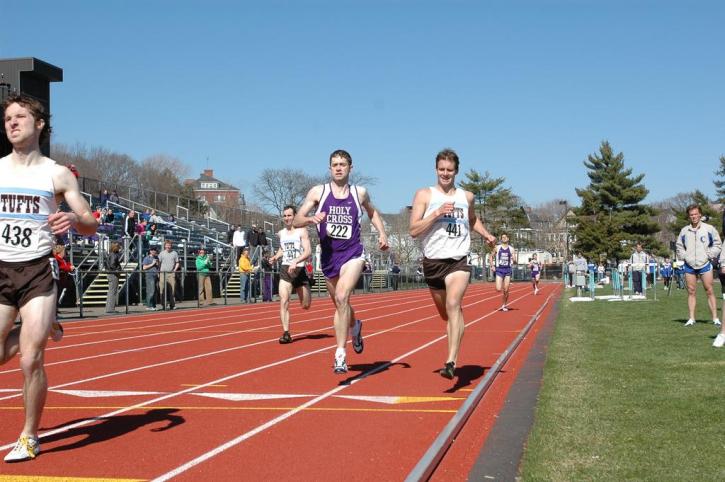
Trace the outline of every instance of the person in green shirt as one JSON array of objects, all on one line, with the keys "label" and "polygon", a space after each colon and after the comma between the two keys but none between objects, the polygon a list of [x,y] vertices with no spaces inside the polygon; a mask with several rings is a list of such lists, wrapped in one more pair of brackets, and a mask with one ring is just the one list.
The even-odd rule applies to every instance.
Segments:
[{"label": "person in green shirt", "polygon": [[213,300],[213,293],[210,276],[210,270],[212,266],[212,262],[211,255],[207,255],[204,247],[201,247],[198,252],[195,262],[198,275],[198,298],[201,306],[206,306],[212,304]]}]

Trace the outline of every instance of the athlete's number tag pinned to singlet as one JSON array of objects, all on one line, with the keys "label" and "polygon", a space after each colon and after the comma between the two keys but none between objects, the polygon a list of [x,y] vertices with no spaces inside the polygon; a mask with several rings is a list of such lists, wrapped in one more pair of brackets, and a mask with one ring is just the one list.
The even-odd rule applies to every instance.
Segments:
[{"label": "athlete's number tag pinned to singlet", "polygon": [[337,239],[342,239],[347,240],[351,239],[352,231],[352,226],[348,224],[337,224],[327,223],[327,233],[329,237]]},{"label": "athlete's number tag pinned to singlet", "polygon": [[297,256],[298,252],[295,246],[295,242],[284,242],[283,249],[283,264],[288,264]]},{"label": "athlete's number tag pinned to singlet", "polygon": [[452,213],[443,215],[443,221],[447,223],[446,230],[447,233],[450,238],[460,237],[462,234],[462,225],[460,220],[464,220],[464,209],[455,207]]},{"label": "athlete's number tag pinned to singlet", "polygon": [[0,244],[9,247],[14,248],[14,250],[23,250],[27,249],[32,250],[37,250],[38,242],[38,234],[28,227],[24,228],[20,226],[2,222],[0,230]]}]

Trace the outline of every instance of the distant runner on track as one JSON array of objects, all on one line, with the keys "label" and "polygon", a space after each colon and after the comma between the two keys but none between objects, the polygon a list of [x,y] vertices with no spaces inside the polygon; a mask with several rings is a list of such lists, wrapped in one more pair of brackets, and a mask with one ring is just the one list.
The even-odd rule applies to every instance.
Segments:
[{"label": "distant runner on track", "polygon": [[[348,371],[345,346],[350,330],[354,352],[359,353],[363,352],[362,321],[356,320],[354,311],[350,303],[350,296],[360,277],[365,261],[363,246],[360,235],[360,222],[365,209],[378,233],[378,247],[382,250],[389,248],[381,216],[372,204],[367,188],[349,184],[349,178],[352,167],[352,160],[350,154],[343,150],[336,150],[330,156],[329,162],[331,182],[313,187],[308,193],[294,220],[294,227],[302,228],[315,223],[319,232],[321,251],[321,267],[326,280],[327,289],[336,307],[334,322],[337,345],[333,368],[335,373],[343,374]],[[316,209],[313,216],[307,216],[312,209]]]},{"label": "distant runner on track", "polygon": [[269,259],[271,263],[275,262],[281,258],[282,262],[280,272],[279,288],[280,302],[280,318],[283,329],[283,336],[278,340],[280,344],[291,343],[290,326],[289,300],[293,291],[297,294],[300,303],[303,309],[308,310],[311,304],[310,282],[305,267],[305,261],[311,256],[311,248],[309,236],[306,228],[294,228],[293,223],[296,212],[296,207],[289,205],[284,207],[282,217],[285,228],[278,232],[280,247],[277,253]]},{"label": "distant runner on track", "polygon": [[467,261],[470,251],[470,230],[477,232],[490,244],[495,243],[495,237],[490,234],[474,212],[474,194],[455,186],[455,177],[459,170],[459,157],[453,150],[446,149],[438,153],[435,164],[437,186],[423,188],[417,191],[414,197],[410,220],[410,234],[415,238],[422,236],[422,246],[424,254],[423,271],[425,279],[436,307],[442,319],[447,322],[448,346],[448,358],[440,372],[441,376],[449,379],[453,378],[465,325],[461,304],[470,279],[470,266]]},{"label": "distant runner on track", "polygon": [[[24,377],[23,394],[25,422],[19,438],[13,449],[3,458],[7,462],[17,462],[35,458],[40,450],[38,429],[47,394],[47,380],[44,368],[44,354],[49,334],[57,341],[62,335],[62,328],[56,321],[56,280],[59,274],[57,262],[51,253],[53,246],[53,235],[62,235],[72,227],[81,235],[92,235],[97,231],[98,223],[80,192],[77,181],[69,169],[42,155],[39,145],[50,136],[50,116],[40,102],[22,94],[12,94],[2,103],[5,133],[13,148],[12,152],[0,160],[0,245],[0,365],[5,363],[21,352],[19,365]],[[58,212],[58,202],[64,199],[73,212]],[[19,311],[22,321],[22,326],[13,326]]]},{"label": "distant runner on track", "polygon": [[495,246],[492,256],[495,267],[495,278],[496,290],[502,293],[502,305],[500,310],[505,312],[509,310],[507,305],[508,301],[510,281],[512,273],[512,268],[516,261],[516,253],[513,247],[509,245],[509,236],[505,233],[500,236],[501,243]]}]

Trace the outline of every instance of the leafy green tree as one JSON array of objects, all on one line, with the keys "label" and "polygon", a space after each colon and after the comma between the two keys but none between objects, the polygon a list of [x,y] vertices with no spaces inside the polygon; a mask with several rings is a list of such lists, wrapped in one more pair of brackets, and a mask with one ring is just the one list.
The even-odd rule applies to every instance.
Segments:
[{"label": "leafy green tree", "polygon": [[628,258],[637,242],[642,242],[648,252],[663,253],[665,248],[653,236],[661,229],[653,219],[656,212],[651,206],[641,203],[649,192],[642,183],[645,174],[632,176],[632,169],[625,168],[623,152],[615,155],[608,141],[602,141],[598,153],[590,155],[584,163],[591,183],[584,189],[575,189],[582,202],[580,207],[574,210],[576,215],[572,222],[575,239],[574,249],[583,253],[589,259],[599,259],[602,254],[610,259],[619,260]]}]

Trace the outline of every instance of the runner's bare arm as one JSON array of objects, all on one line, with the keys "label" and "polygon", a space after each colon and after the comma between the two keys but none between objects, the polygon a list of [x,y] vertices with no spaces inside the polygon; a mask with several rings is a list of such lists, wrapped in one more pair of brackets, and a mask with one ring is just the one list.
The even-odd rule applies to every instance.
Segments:
[{"label": "runner's bare arm", "polygon": [[294,264],[296,264],[300,262],[305,261],[310,257],[312,252],[310,238],[307,230],[306,229],[302,231],[301,236],[302,252],[299,257]]},{"label": "runner's bare arm", "polygon": [[384,224],[378,211],[374,206],[371,201],[369,194],[366,189],[362,187],[358,187],[358,192],[361,198],[361,204],[370,218],[371,222],[378,232],[378,248],[383,251],[388,249],[388,243],[387,236],[384,229]]},{"label": "runner's bare arm", "polygon": [[476,215],[474,205],[474,197],[473,193],[466,191],[466,195],[469,207],[469,224],[472,228],[472,230],[478,233],[484,238],[489,246],[494,246],[496,242],[496,237],[490,234],[483,223],[483,221]]},{"label": "runner's bare arm", "polygon": [[325,219],[326,213],[321,212],[308,217],[309,212],[318,206],[323,189],[323,185],[318,185],[310,189],[303,203],[298,210],[293,221],[293,226],[297,228],[306,227],[311,224],[320,224]]},{"label": "runner's bare arm", "polygon": [[56,166],[53,175],[53,180],[56,191],[56,195],[62,195],[72,212],[58,212],[50,215],[48,221],[51,229],[54,234],[65,234],[72,226],[79,234],[86,235],[91,235],[95,233],[98,227],[98,221],[92,214],[90,207],[84,198],[80,193],[79,187],[76,179],[69,169],[63,166]]},{"label": "runner's bare arm", "polygon": [[430,189],[426,188],[422,188],[417,191],[414,197],[410,218],[409,234],[415,238],[427,232],[435,223],[437,219],[445,213],[445,208],[442,206],[425,218],[423,217],[430,201]]}]

